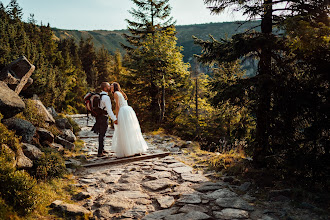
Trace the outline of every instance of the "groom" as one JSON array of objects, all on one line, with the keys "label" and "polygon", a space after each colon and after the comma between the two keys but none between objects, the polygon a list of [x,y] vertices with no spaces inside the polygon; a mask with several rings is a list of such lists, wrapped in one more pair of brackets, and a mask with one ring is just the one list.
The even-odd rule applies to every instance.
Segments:
[{"label": "groom", "polygon": [[110,117],[114,122],[114,124],[117,124],[117,119],[112,110],[111,101],[109,96],[108,95],[108,91],[109,93],[111,87],[109,83],[107,82],[102,82],[101,84],[101,88],[102,92],[100,94],[100,108],[104,110],[104,114],[98,115],[96,118],[96,122],[91,130],[99,134],[99,139],[98,137],[99,143],[98,153],[97,156],[100,157],[105,156],[104,151],[104,139],[108,126],[108,114]]}]

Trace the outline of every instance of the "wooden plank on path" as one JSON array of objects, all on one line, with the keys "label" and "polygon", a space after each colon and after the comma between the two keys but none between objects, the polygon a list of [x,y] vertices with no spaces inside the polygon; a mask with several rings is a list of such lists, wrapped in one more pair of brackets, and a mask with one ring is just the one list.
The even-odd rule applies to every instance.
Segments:
[{"label": "wooden plank on path", "polygon": [[86,164],[82,165],[82,167],[87,167],[85,168],[91,167],[109,165],[113,165],[121,163],[138,161],[143,160],[150,159],[158,157],[164,157],[169,155],[171,153],[169,152],[165,152],[163,153],[154,154],[146,155],[136,156],[121,158],[113,160],[105,161],[96,163]]},{"label": "wooden plank on path", "polygon": [[[98,136],[79,136],[80,139],[93,138],[98,138]],[[104,137],[108,138],[112,138],[114,136],[110,135],[108,135]]]}]

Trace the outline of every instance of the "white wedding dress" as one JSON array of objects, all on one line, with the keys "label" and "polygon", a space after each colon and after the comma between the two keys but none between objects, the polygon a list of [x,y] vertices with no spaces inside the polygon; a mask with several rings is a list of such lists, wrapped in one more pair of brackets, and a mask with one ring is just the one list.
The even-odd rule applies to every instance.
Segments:
[{"label": "white wedding dress", "polygon": [[115,93],[118,95],[118,99],[119,111],[118,116],[117,114],[118,125],[114,125],[115,127],[114,134],[112,140],[112,149],[115,153],[117,157],[125,157],[146,152],[148,147],[147,144],[142,135],[140,126],[138,120],[134,111],[132,107],[128,106],[127,102],[121,92],[116,91]]}]

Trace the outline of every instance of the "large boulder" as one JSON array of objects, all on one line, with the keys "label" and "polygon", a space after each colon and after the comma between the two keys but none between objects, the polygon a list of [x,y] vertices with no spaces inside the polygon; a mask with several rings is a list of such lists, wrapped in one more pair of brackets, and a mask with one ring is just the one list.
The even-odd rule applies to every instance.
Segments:
[{"label": "large boulder", "polygon": [[48,123],[53,124],[55,123],[55,121],[52,115],[48,112],[46,108],[40,100],[31,100],[34,104],[37,110],[38,110],[38,114],[42,116],[44,121]]},{"label": "large boulder", "polygon": [[4,118],[10,118],[23,111],[25,107],[25,104],[20,97],[3,82],[0,81],[0,112],[3,114]]},{"label": "large boulder", "polygon": [[61,130],[63,134],[62,134],[59,136],[66,140],[70,142],[74,142],[76,141],[76,137],[72,131],[73,130],[67,129],[63,129]]},{"label": "large boulder", "polygon": [[27,169],[33,167],[33,162],[29,158],[25,156],[22,150],[23,149],[19,149],[16,154],[16,167],[19,169]]},{"label": "large boulder", "polygon": [[54,118],[59,116],[58,115],[58,114],[54,108],[55,107],[50,106],[52,107],[48,107],[47,110]]},{"label": "large boulder", "polygon": [[22,142],[29,143],[31,143],[33,137],[36,131],[36,128],[28,121],[22,119],[16,118],[12,118],[8,119],[2,120],[2,123],[6,125],[10,130],[15,130],[17,135],[21,136],[22,138]]},{"label": "large boulder", "polygon": [[43,128],[37,128],[37,132],[40,138],[41,143],[42,142],[46,141],[50,143],[52,143],[54,140],[54,135],[49,131]]},{"label": "large boulder", "polygon": [[21,145],[25,156],[27,156],[29,159],[34,160],[40,159],[43,154],[44,154],[40,149],[33,145],[25,143],[22,143]]},{"label": "large boulder", "polygon": [[0,80],[1,80],[8,84],[8,86],[14,90],[16,94],[19,94],[24,87],[26,88],[28,83],[32,84],[33,80],[30,77],[35,69],[35,66],[28,61],[25,56],[21,56],[21,57],[15,60],[3,69],[0,73]]}]

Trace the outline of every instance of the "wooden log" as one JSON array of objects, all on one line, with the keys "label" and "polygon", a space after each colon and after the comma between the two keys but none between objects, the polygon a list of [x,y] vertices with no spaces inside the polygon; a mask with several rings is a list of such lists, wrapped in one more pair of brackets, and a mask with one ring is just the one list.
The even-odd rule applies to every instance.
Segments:
[{"label": "wooden log", "polygon": [[158,157],[164,157],[170,155],[170,152],[163,152],[165,153],[152,154],[148,155],[134,156],[122,158],[106,161],[93,163],[87,164],[82,165],[82,167],[86,167],[85,168],[98,166],[113,165],[127,162],[131,162],[143,160],[150,159]]}]

